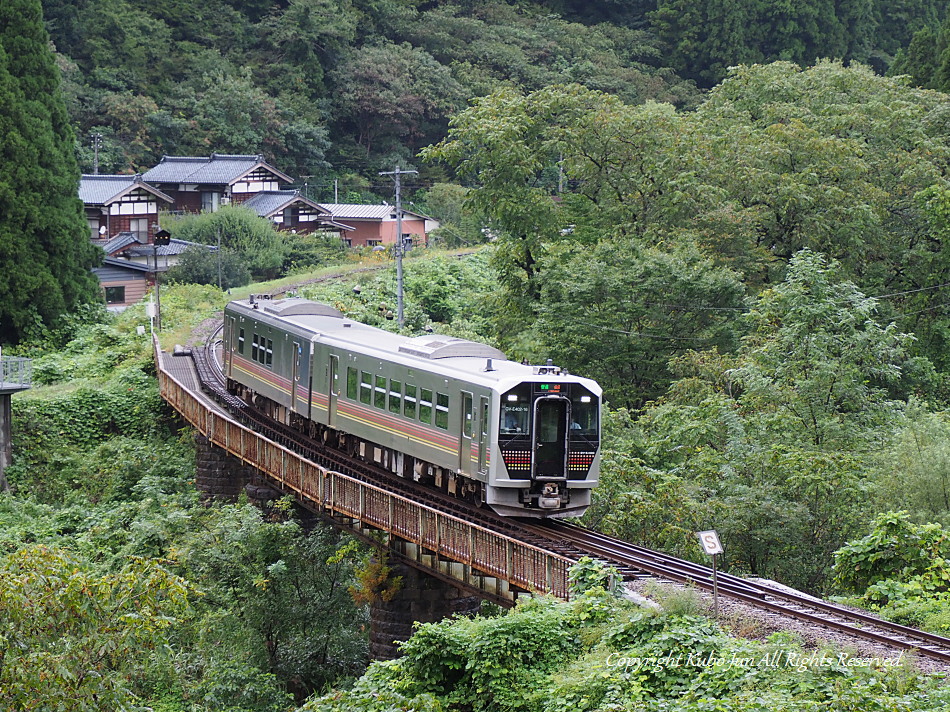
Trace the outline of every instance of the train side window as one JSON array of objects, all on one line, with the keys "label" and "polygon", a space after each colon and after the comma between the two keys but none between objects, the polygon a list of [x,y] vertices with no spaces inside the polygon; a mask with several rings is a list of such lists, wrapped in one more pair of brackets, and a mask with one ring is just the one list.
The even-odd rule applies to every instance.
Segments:
[{"label": "train side window", "polygon": [[380,409],[385,409],[386,405],[387,384],[387,380],[385,377],[376,375],[375,383],[374,406]]},{"label": "train side window", "polygon": [[238,340],[238,353],[243,355],[245,346],[245,331],[242,327],[239,331]]},{"label": "train side window", "polygon": [[448,408],[449,410],[449,396],[441,393],[437,393],[435,423],[437,427],[446,430],[448,429],[449,419]]},{"label": "train side window", "polygon": [[252,360],[257,361],[259,360],[259,346],[258,337],[255,333],[252,337],[252,345],[251,356]]},{"label": "train side window", "polygon": [[432,420],[432,391],[427,389],[421,389],[419,405],[419,417],[420,421],[427,424],[431,424]]},{"label": "train side window", "polygon": [[402,385],[400,381],[390,380],[389,403],[389,411],[398,415],[401,411],[402,389]]},{"label": "train side window", "polygon": [[361,372],[360,395],[360,403],[369,404],[372,402],[372,374]]},{"label": "train side window", "polygon": [[272,368],[273,356],[273,342],[271,339],[267,339],[266,343],[265,358],[265,365]]},{"label": "train side window", "polygon": [[357,369],[348,366],[347,375],[347,384],[346,397],[352,400],[356,400],[358,391],[359,379]]},{"label": "train side window", "polygon": [[415,385],[406,384],[405,389],[404,410],[404,414],[407,418],[416,419],[416,407],[417,403],[416,399],[417,389]]}]

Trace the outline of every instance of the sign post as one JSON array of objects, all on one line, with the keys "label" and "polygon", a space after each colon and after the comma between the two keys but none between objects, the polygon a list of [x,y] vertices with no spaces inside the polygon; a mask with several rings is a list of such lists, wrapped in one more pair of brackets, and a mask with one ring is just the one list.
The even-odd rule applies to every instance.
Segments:
[{"label": "sign post", "polygon": [[697,534],[705,553],[712,556],[713,566],[713,585],[714,607],[714,614],[717,619],[719,614],[718,599],[717,564],[717,555],[723,553],[723,549],[716,530],[700,531]]}]

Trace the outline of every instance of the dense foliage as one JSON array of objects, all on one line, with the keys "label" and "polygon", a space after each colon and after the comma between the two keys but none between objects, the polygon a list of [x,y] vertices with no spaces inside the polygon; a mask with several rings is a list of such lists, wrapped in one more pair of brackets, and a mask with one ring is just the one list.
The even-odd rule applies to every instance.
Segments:
[{"label": "dense foliage", "polygon": [[0,343],[15,343],[48,327],[59,327],[66,312],[98,299],[97,279],[89,270],[98,263],[102,253],[88,242],[89,232],[77,194],[79,174],[73,147],[74,136],[60,89],[60,76],[48,47],[49,37],[43,26],[39,0],[11,0],[0,7],[0,158],[4,166],[0,180]]},{"label": "dense foliage", "polygon": [[864,658],[835,650],[804,650],[792,636],[776,634],[764,642],[737,641],[709,620],[671,605],[662,613],[620,602],[601,591],[591,591],[569,604],[533,599],[504,616],[424,624],[404,648],[404,658],[388,663],[375,663],[352,689],[313,700],[302,708],[308,712],[378,711],[567,712],[606,710],[760,712],[768,710],[933,710],[947,705],[947,688],[917,676],[898,659]]},{"label": "dense foliage", "polygon": [[[128,0],[95,0],[84,3],[44,0],[44,11],[64,72],[70,114],[83,143],[82,162],[87,171],[92,163],[88,134],[102,134],[101,164],[106,172],[128,172],[152,165],[162,154],[205,155],[210,152],[261,153],[326,199],[332,194],[333,179],[342,177],[348,189],[360,189],[354,177],[361,174],[380,185],[375,171],[411,161],[416,150],[443,137],[448,119],[473,98],[508,86],[530,92],[551,84],[576,82],[636,105],[652,99],[690,107],[697,99],[695,81],[705,88],[713,86],[736,64],[788,60],[806,65],[824,57],[869,63],[883,72],[916,31],[939,32],[945,8],[934,0],[788,3],[766,2],[701,3],[661,0],[625,3],[449,2],[420,3],[415,0],[292,0],[288,2],[229,0],[189,0],[160,4]],[[440,179],[434,171],[421,181]]]},{"label": "dense foliage", "polygon": [[[151,341],[135,329],[146,322],[141,305],[115,318],[76,325],[64,349],[51,342],[33,348],[36,384],[13,402],[15,464],[6,469],[13,492],[0,496],[0,680],[5,702],[23,710],[139,710],[146,706],[164,712],[197,712],[226,709],[236,712],[286,712],[312,693],[359,674],[365,664],[364,611],[348,593],[365,554],[354,544],[300,516],[287,501],[261,509],[246,503],[203,506],[194,487],[194,441],[160,402],[151,364]],[[162,297],[166,327],[193,326],[194,309],[220,307],[225,295],[209,288],[174,287]]]}]

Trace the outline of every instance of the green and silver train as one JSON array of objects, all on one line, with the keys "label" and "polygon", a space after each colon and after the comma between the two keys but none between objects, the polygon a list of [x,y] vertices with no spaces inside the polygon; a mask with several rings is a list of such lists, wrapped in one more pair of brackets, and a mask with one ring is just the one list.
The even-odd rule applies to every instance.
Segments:
[{"label": "green and silver train", "polygon": [[601,389],[595,381],[571,375],[554,365],[532,366],[507,360],[502,352],[485,344],[433,334],[409,338],[353,321],[333,307],[303,299],[252,298],[228,303],[224,318],[224,368],[229,390],[277,420],[363,460],[491,508],[505,516],[542,517],[580,516],[587,508],[599,474]]}]

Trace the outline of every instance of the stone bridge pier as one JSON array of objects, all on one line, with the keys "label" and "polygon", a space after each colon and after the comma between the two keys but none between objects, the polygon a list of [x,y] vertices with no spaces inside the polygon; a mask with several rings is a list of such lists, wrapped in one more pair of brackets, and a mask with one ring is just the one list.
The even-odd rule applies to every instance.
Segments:
[{"label": "stone bridge pier", "polygon": [[371,607],[370,642],[370,656],[376,660],[389,660],[400,656],[398,644],[409,639],[414,631],[414,624],[439,621],[451,615],[474,615],[480,608],[480,599],[467,593],[448,583],[408,565],[392,563],[390,576],[402,576],[402,585],[390,601],[375,600]]}]

